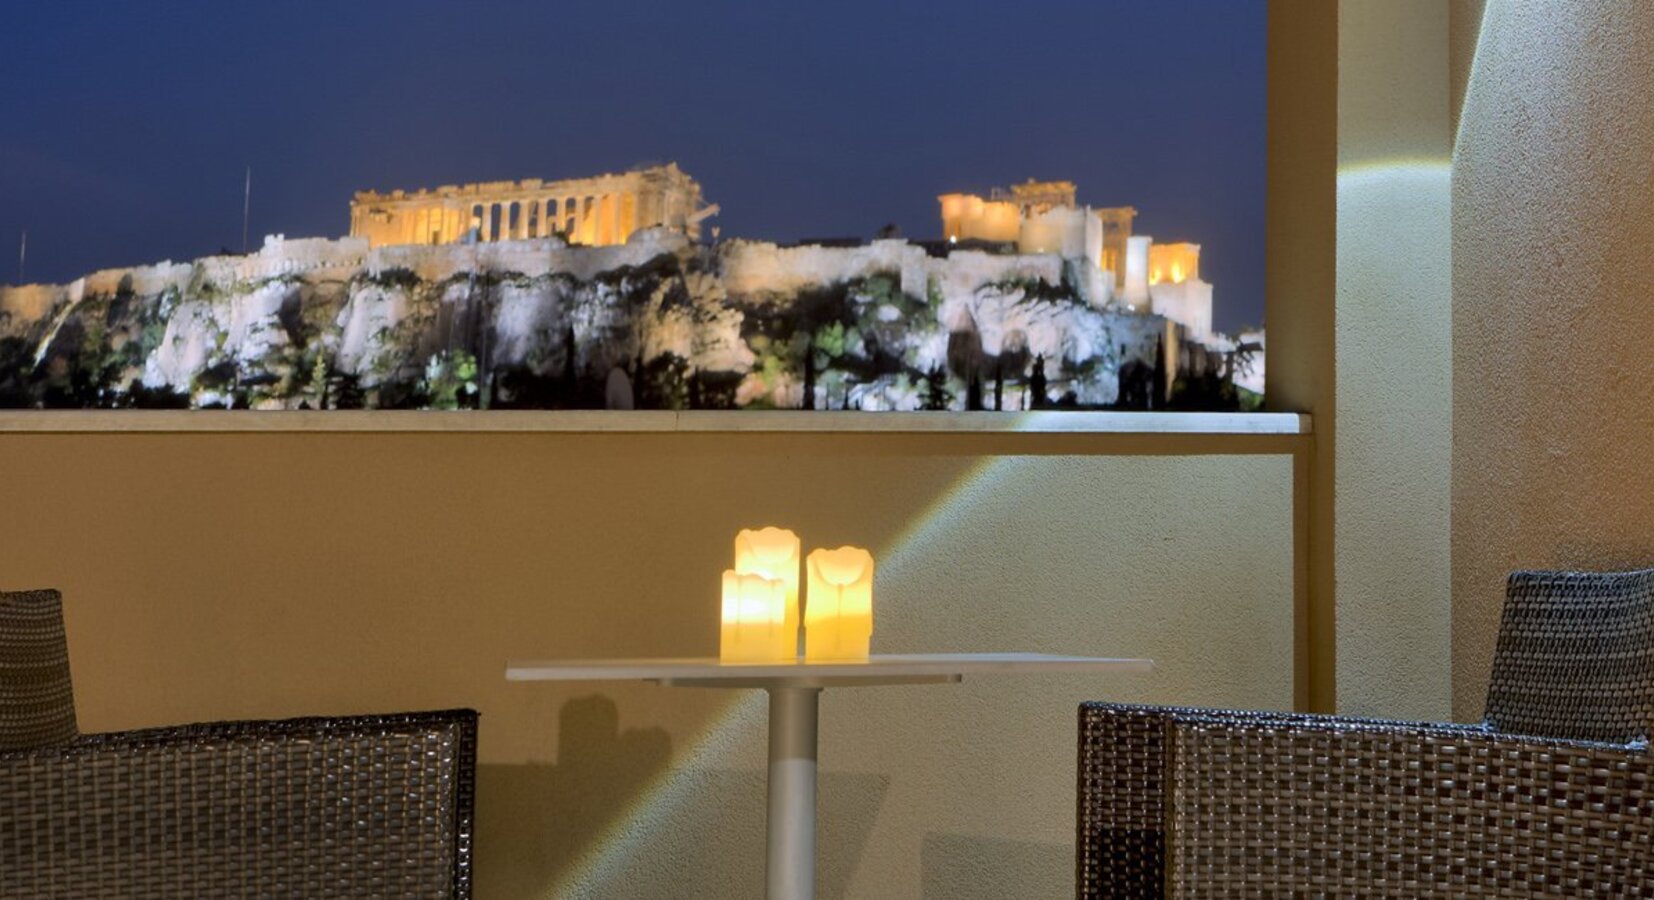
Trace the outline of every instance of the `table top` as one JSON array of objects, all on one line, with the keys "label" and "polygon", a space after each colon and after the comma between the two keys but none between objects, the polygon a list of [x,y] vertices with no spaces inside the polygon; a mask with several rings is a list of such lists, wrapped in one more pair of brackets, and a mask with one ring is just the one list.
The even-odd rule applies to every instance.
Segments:
[{"label": "table top", "polygon": [[834,686],[955,682],[970,673],[1145,673],[1153,670],[1152,660],[1104,658],[1027,653],[956,653],[952,654],[876,654],[865,660],[821,661],[785,661],[754,663],[724,662],[716,658],[569,660],[514,660],[507,663],[507,681],[563,681],[642,680],[668,685],[715,687]]}]

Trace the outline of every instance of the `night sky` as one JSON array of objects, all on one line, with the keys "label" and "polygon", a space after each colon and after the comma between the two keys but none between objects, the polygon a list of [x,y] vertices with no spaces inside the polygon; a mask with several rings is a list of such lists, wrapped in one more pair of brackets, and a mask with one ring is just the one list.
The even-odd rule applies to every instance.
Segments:
[{"label": "night sky", "polygon": [[27,281],[67,281],[94,269],[197,257],[240,245],[244,166],[253,167],[252,235],[339,236],[346,233],[351,192],[491,180],[577,177],[673,159],[700,181],[724,235],[772,239],[869,235],[891,221],[911,238],[939,235],[936,195],[1038,178],[1075,180],[1081,203],[1137,207],[1136,233],[1202,243],[1202,276],[1215,284],[1215,324],[1224,331],[1263,321],[1265,7],[1262,0],[1082,0],[1078,2],[574,3],[442,2],[35,2],[0,0],[0,282],[16,281],[18,234],[29,231]]}]

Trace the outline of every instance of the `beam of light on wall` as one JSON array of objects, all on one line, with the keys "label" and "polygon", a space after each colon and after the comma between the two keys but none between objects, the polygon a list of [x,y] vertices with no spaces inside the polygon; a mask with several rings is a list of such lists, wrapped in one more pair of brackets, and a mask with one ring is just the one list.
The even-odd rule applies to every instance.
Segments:
[{"label": "beam of light on wall", "polygon": [[1358,182],[1410,175],[1437,175],[1451,172],[1451,162],[1441,157],[1393,157],[1342,166],[1337,171],[1339,187],[1354,186]]},{"label": "beam of light on wall", "polygon": [[[710,723],[680,763],[669,767],[638,793],[637,799],[615,817],[553,890],[551,896],[585,896],[626,876],[631,858],[644,851],[674,819],[674,811],[688,804],[706,802],[707,798],[695,795],[696,780],[682,777],[683,771],[714,767],[718,761],[731,755],[739,742],[767,733],[767,698],[761,691],[738,691],[725,707],[712,715]],[[915,554],[939,541],[955,518],[948,513],[973,507],[990,499],[1015,462],[1015,458],[984,459],[962,474],[953,488],[942,492],[875,554],[883,578],[882,596],[890,596],[889,581],[903,577],[904,562],[915,558]]]},{"label": "beam of light on wall", "polygon": [[706,798],[693,796],[695,780],[681,777],[683,771],[711,766],[716,759],[729,755],[734,744],[754,733],[766,734],[767,698],[760,690],[734,692],[723,708],[712,715],[710,723],[680,764],[669,766],[640,791],[636,800],[612,818],[609,825],[588,845],[588,849],[558,884],[553,887],[549,896],[585,896],[626,876],[629,860],[647,849],[648,843],[673,820],[672,811],[691,802],[705,802]]},{"label": "beam of light on wall", "polygon": [[904,570],[904,564],[925,547],[934,544],[957,519],[947,514],[959,508],[968,508],[985,501],[1007,473],[1015,457],[988,459],[980,462],[964,473],[951,489],[938,494],[922,513],[910,519],[908,525],[882,548],[877,558],[882,572],[898,578]]}]

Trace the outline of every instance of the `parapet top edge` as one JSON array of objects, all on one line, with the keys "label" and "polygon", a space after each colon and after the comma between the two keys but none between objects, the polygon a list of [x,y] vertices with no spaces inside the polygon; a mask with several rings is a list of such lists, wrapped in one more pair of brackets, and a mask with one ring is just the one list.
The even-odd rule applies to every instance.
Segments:
[{"label": "parapet top edge", "polygon": [[961,412],[697,411],[402,411],[4,410],[0,412],[0,434],[87,433],[442,432],[467,433],[512,432],[617,433],[801,433],[1014,435],[1019,434],[1218,436],[1300,436],[1312,434],[1312,416],[1299,413],[1134,412],[1083,412],[1061,411],[1029,413]]}]

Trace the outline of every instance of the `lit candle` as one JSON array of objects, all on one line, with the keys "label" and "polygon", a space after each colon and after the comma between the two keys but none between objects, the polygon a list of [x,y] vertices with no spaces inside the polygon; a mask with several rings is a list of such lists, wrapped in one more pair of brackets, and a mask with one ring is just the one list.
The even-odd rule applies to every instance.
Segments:
[{"label": "lit candle", "polygon": [[874,567],[872,555],[865,549],[846,546],[834,550],[820,549],[810,552],[807,561],[808,576],[805,613],[805,657],[811,660],[866,659],[870,652],[870,640],[873,629],[872,598]]},{"label": "lit candle", "polygon": [[723,573],[720,660],[727,662],[770,662],[796,659],[797,649],[796,625],[791,631],[786,628],[786,585],[780,580],[727,570]]},{"label": "lit candle", "polygon": [[794,636],[795,646],[792,656],[798,656],[797,642],[800,622],[799,597],[801,546],[798,536],[790,530],[774,527],[766,527],[761,529],[740,531],[735,539],[735,572],[744,575],[758,575],[782,582],[786,588],[786,616],[783,626]]}]

